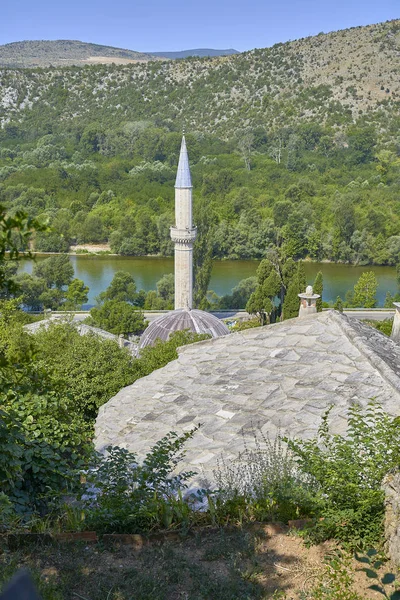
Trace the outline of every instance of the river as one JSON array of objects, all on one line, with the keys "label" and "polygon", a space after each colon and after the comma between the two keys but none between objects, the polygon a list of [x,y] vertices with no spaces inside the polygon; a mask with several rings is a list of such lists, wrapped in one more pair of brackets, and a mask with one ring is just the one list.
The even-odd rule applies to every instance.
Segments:
[{"label": "river", "polygon": [[[70,257],[75,271],[75,276],[83,280],[90,290],[88,306],[94,305],[96,296],[108,286],[112,279],[115,272],[121,270],[129,272],[134,278],[138,289],[150,290],[156,288],[157,281],[165,274],[173,272],[173,258],[145,257],[127,257],[104,255],[97,256],[77,255]],[[397,293],[396,271],[394,267],[378,266],[367,266],[363,267],[329,263],[317,263],[305,262],[305,269],[308,283],[312,283],[318,271],[322,271],[324,280],[324,290],[323,297],[325,301],[334,301],[338,295],[344,299],[347,290],[352,289],[356,281],[364,271],[373,271],[376,275],[379,284],[377,293],[378,305],[383,306],[387,290],[393,294]],[[240,280],[254,275],[259,262],[254,260],[228,260],[226,261],[215,261],[209,287],[220,296],[230,293]],[[32,272],[33,264],[32,260],[24,260],[21,264],[20,271]],[[36,260],[42,260],[48,257],[40,256]]]}]

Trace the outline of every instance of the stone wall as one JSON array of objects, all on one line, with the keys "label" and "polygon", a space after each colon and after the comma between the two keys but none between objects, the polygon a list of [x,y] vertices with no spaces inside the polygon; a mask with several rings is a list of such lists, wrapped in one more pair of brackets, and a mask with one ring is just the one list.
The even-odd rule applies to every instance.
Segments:
[{"label": "stone wall", "polygon": [[398,472],[388,474],[385,478],[382,485],[385,495],[385,550],[395,566],[400,567],[400,473]]}]

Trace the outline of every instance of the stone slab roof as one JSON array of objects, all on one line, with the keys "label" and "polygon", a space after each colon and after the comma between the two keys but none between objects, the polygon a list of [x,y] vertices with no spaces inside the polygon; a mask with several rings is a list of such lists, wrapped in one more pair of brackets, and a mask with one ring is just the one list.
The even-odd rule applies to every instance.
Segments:
[{"label": "stone slab roof", "polygon": [[96,446],[100,451],[110,444],[123,446],[142,456],[169,431],[184,432],[201,422],[201,428],[187,444],[187,452],[182,466],[198,472],[197,484],[212,480],[217,461],[223,453],[225,460],[234,460],[243,449],[244,438],[251,445],[253,425],[272,438],[280,430],[291,436],[311,437],[316,433],[322,415],[329,406],[333,406],[331,414],[332,429],[339,433],[345,430],[348,407],[357,402],[365,405],[370,398],[377,398],[391,415],[400,415],[400,346],[376,330],[334,311],[329,311],[301,319],[293,319],[277,324],[245,331],[180,348],[179,358],[122,390],[100,409],[96,425]]}]

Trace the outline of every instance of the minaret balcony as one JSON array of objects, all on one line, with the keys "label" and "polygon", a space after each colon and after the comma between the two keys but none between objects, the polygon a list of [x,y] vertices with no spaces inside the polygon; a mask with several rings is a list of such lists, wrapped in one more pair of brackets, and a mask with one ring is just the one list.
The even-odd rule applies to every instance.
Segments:
[{"label": "minaret balcony", "polygon": [[178,243],[187,243],[194,242],[197,234],[197,229],[196,227],[189,229],[190,228],[183,229],[179,229],[175,227],[171,227],[170,229],[171,241]]}]

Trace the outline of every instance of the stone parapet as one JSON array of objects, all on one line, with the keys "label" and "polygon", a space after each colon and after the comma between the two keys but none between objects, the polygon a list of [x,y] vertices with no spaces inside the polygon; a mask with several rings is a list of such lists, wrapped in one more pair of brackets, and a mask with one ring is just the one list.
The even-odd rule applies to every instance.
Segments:
[{"label": "stone parapet", "polygon": [[392,302],[396,310],[394,316],[391,334],[390,338],[391,337],[396,343],[400,343],[400,303],[396,302]]},{"label": "stone parapet", "polygon": [[385,495],[385,549],[392,562],[396,567],[400,567],[400,473],[397,471],[387,475],[383,481],[382,485]]}]

